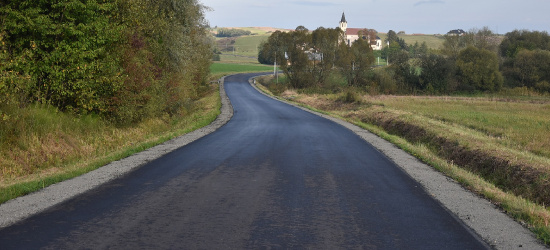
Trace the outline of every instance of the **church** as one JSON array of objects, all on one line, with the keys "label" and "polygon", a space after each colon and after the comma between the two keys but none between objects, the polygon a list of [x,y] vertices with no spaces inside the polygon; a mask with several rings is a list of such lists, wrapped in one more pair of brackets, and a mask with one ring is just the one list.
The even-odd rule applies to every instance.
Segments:
[{"label": "church", "polygon": [[[360,30],[366,30],[363,28],[348,28],[348,25],[345,17],[345,13],[343,13],[342,16],[339,26],[339,27],[345,34],[346,38],[346,42],[350,47],[352,43],[360,38],[358,34]],[[371,46],[373,50],[381,50],[382,48],[382,41],[380,37],[376,36],[376,39],[373,41],[371,41]],[[370,40],[367,36],[362,38],[365,39]]]}]

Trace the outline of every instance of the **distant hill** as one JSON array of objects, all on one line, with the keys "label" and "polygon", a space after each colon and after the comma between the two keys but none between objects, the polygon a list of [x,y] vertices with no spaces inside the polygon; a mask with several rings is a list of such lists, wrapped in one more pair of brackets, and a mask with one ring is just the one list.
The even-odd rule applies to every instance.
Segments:
[{"label": "distant hill", "polygon": [[289,29],[274,28],[272,27],[217,27],[217,28],[212,29],[213,33],[217,33],[217,29],[219,28],[236,29],[246,30],[251,32],[253,36],[254,35],[263,35],[272,33],[278,30],[283,31],[293,31]]},{"label": "distant hill", "polygon": [[[429,49],[440,49],[443,44],[445,38],[441,35],[418,34],[413,34],[409,35],[405,34],[401,34],[397,36],[403,39],[404,39],[407,45],[414,45],[416,41],[420,44],[424,43],[425,41]],[[387,37],[387,34],[385,33],[378,33],[378,35],[384,42]]]}]

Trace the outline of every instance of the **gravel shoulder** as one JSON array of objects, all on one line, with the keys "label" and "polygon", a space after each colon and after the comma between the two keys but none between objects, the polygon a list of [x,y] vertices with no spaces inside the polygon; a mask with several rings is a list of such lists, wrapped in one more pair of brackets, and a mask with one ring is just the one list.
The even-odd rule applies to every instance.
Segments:
[{"label": "gravel shoulder", "polygon": [[[465,223],[465,225],[478,235],[486,242],[496,249],[548,249],[539,242],[531,232],[509,217],[488,201],[466,190],[457,183],[388,142],[373,134],[350,123],[294,105],[283,100],[276,99],[284,102],[337,123],[349,129],[376,148],[399,166],[410,176],[421,184],[427,192],[433,196],[443,206]],[[142,152],[112,163],[86,174],[48,187],[40,191],[12,200],[0,205],[0,228],[6,227],[58,204],[109,181],[124,175],[144,164],[213,132],[228,122],[233,115],[233,109],[223,87],[223,77],[220,86],[220,91],[222,103],[221,113],[212,124]],[[251,80],[251,85],[255,87]]]}]

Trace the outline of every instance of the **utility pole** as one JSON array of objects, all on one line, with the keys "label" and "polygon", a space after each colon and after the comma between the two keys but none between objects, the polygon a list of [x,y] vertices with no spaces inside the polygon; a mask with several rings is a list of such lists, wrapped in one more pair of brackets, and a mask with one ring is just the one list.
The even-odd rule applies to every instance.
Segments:
[{"label": "utility pole", "polygon": [[387,46],[387,67],[389,65],[389,61],[390,47],[390,43],[388,40],[387,44],[388,48]]},{"label": "utility pole", "polygon": [[276,53],[275,51],[274,64],[274,75],[275,75],[277,80],[276,81],[277,85],[278,83],[278,77],[277,66],[276,57]]}]

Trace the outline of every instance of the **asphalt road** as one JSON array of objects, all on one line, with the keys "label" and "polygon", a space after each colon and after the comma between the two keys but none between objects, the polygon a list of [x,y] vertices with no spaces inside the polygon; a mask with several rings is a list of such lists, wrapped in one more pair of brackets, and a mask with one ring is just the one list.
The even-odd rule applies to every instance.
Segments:
[{"label": "asphalt road", "polygon": [[126,175],[6,228],[0,230],[0,249],[77,249],[82,248],[103,249],[107,248],[122,249],[254,249],[258,248],[297,249],[487,249],[486,244],[389,159],[349,130],[333,122],[264,96],[251,87],[246,81],[251,75],[238,75],[225,79],[225,88],[234,108],[234,115],[230,122],[215,132],[149,163]]}]

